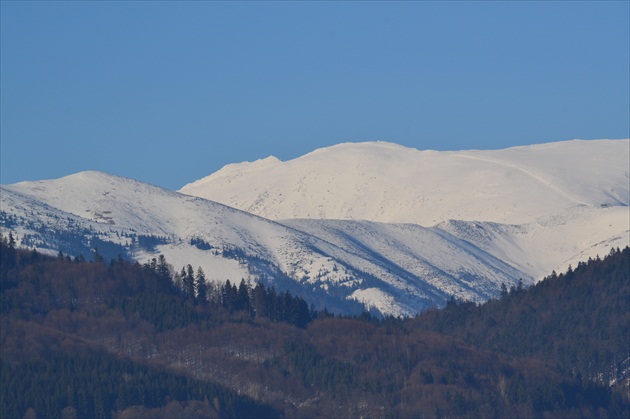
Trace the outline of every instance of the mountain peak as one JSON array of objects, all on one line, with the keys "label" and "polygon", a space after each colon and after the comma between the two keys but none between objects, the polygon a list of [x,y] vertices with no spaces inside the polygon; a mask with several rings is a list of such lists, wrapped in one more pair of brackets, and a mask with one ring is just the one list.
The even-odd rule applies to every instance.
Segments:
[{"label": "mountain peak", "polygon": [[423,151],[383,141],[344,143],[319,149],[289,161],[268,163],[246,163],[228,166],[216,173],[185,186],[180,192],[215,201],[272,219],[313,218],[340,219],[363,219],[372,221],[413,223],[428,226],[450,219],[474,220],[518,224],[573,206],[628,205],[630,200],[627,180],[629,140],[609,141],[568,141],[495,150],[453,151]]},{"label": "mountain peak", "polygon": [[345,142],[326,147],[320,148],[299,157],[293,160],[308,159],[314,156],[325,155],[350,155],[354,154],[359,155],[372,155],[376,158],[382,157],[392,153],[406,153],[419,152],[419,150],[394,143],[393,142],[380,141],[350,142]]},{"label": "mountain peak", "polygon": [[[429,305],[444,303],[449,295],[478,302],[497,294],[501,283],[511,284],[522,278],[528,283],[551,271],[609,251],[610,247],[627,245],[630,228],[628,214],[628,157],[630,141],[574,141],[501,150],[448,152],[422,151],[384,142],[346,143],[322,149],[283,163],[274,157],[227,167],[184,190],[191,195],[204,193],[242,211],[130,179],[95,171],[82,172],[59,179],[2,186],[0,227],[12,229],[25,246],[87,254],[96,246],[103,250],[120,251],[142,262],[162,252],[176,266],[201,266],[214,280],[272,278],[276,286],[297,287],[290,280],[303,285],[304,295],[321,295],[346,307],[349,300],[394,316],[412,314]],[[285,220],[275,222],[251,214]]]},{"label": "mountain peak", "polygon": [[313,153],[326,150],[349,150],[372,149],[378,149],[382,150],[385,149],[408,150],[415,150],[414,148],[410,148],[396,143],[379,140],[374,141],[350,142],[345,142],[326,147],[324,147],[317,149],[312,152]]}]

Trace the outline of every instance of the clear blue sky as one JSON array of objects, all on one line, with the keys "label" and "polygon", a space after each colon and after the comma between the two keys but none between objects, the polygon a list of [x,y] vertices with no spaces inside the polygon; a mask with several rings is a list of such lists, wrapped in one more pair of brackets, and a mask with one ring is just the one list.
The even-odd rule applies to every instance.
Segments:
[{"label": "clear blue sky", "polygon": [[1,183],[56,178],[84,170],[99,170],[174,189],[214,172],[226,164],[275,155],[284,161],[339,142],[385,140],[416,148],[446,150],[499,148],[568,139],[623,138],[630,137],[630,14],[628,1],[558,2],[251,2],[1,2]]}]

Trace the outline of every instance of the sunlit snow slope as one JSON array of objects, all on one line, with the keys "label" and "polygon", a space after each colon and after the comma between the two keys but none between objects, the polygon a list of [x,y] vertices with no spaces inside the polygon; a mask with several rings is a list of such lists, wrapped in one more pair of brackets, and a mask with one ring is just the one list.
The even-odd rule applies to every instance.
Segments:
[{"label": "sunlit snow slope", "polygon": [[491,151],[466,151],[450,152],[422,151],[384,142],[346,143],[318,150],[284,163],[273,157],[251,163],[231,164],[211,175],[183,187],[180,192],[209,199],[272,219],[310,218],[315,219],[360,219],[383,222],[413,223],[430,226],[452,219],[517,224],[532,222],[538,217],[552,215],[565,209],[581,205],[592,207],[629,205],[629,140],[609,140],[587,141],[574,140]]},{"label": "sunlit snow slope", "polygon": [[261,280],[300,295],[317,306],[348,313],[369,307],[383,314],[410,315],[432,305],[443,305],[451,296],[480,302],[498,294],[502,283],[512,286],[522,279],[526,286],[552,272],[630,244],[629,178],[630,152],[628,140],[558,142],[503,150],[447,152],[421,151],[383,142],[344,144],[319,150],[285,163],[272,157],[252,163],[233,164],[176,192],[132,180],[97,172],[84,172],[58,179],[1,186],[0,226],[3,234],[11,230],[22,245],[53,253],[88,256],[94,246],[114,257],[117,252],[143,263],[162,253],[177,271],[186,264],[202,267],[210,281]]},{"label": "sunlit snow slope", "polygon": [[[289,289],[322,307],[331,306],[341,311],[354,307],[372,308],[384,314],[408,315],[433,305],[442,305],[452,295],[459,298],[482,301],[497,294],[501,283],[514,284],[524,275],[519,270],[447,232],[440,233],[415,225],[373,223],[365,221],[322,221],[309,227],[304,220],[281,224],[207,200],[163,189],[133,180],[96,172],[83,172],[60,179],[4,185],[1,191],[2,210],[0,220],[5,228],[15,232],[19,243],[55,254],[62,249],[66,254],[89,253],[93,247],[108,248],[115,244],[120,251],[141,262],[145,262],[161,253],[178,269],[189,263],[203,268],[207,278],[215,281],[248,279],[255,280],[263,279],[283,289]],[[152,245],[143,245],[143,238],[158,240]]]},{"label": "sunlit snow slope", "polygon": [[[318,150],[293,160],[282,162],[273,157],[251,163],[232,164],[207,177],[185,186],[180,192],[205,197],[273,219],[323,219],[366,220],[393,223],[413,223],[448,233],[481,248],[495,257],[519,269],[525,277],[539,279],[555,270],[562,270],[583,260],[605,254],[613,247],[629,245],[630,225],[629,201],[630,175],[630,140],[577,140],[485,151],[475,150],[452,152],[422,151],[384,142],[348,143]],[[303,222],[289,221],[289,225],[320,235]]]}]

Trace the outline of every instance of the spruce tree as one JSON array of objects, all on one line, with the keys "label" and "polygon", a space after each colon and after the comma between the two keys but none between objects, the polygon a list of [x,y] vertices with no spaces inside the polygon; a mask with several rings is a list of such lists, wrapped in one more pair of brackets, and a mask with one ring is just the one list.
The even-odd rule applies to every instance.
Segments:
[{"label": "spruce tree", "polygon": [[195,280],[195,286],[197,294],[196,299],[201,304],[207,304],[207,292],[208,288],[207,287],[205,275],[203,270],[200,266],[198,268]]},{"label": "spruce tree", "polygon": [[166,288],[170,288],[173,282],[170,271],[171,271],[170,267],[166,260],[165,256],[161,254],[158,259],[155,269],[160,284]]},{"label": "spruce tree", "polygon": [[185,273],[183,268],[182,271],[182,275],[183,291],[185,295],[191,298],[195,298],[195,280],[194,271],[191,265],[188,263]]}]

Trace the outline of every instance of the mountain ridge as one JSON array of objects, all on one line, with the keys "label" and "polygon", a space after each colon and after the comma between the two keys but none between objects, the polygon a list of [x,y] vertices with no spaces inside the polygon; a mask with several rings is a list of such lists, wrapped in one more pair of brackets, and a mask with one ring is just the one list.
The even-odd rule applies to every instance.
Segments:
[{"label": "mountain ridge", "polygon": [[[435,304],[444,304],[451,294],[481,302],[497,293],[501,282],[516,283],[520,272],[497,260],[486,264],[479,262],[474,251],[450,244],[459,240],[448,235],[440,236],[419,226],[413,228],[358,221],[343,227],[356,232],[349,234],[340,229],[330,237],[286,223],[272,221],[204,199],[174,192],[133,180],[97,172],[83,172],[56,180],[31,182],[2,186],[2,222],[4,227],[14,231],[22,243],[55,254],[60,250],[59,236],[80,244],[66,243],[65,249],[75,251],[107,245],[143,262],[162,252],[176,268],[188,264],[202,266],[211,281],[272,278],[272,283],[283,287],[300,286],[304,293],[327,294],[331,305],[340,306],[332,300],[357,301],[384,314],[409,315]],[[382,241],[392,229],[407,229],[409,243],[431,236],[431,246],[442,249],[458,263],[452,263],[446,258],[435,259],[421,256],[425,251],[417,244],[412,255],[402,243],[387,247]],[[473,279],[479,282],[477,289],[467,284]],[[143,238],[155,245],[148,247],[142,245]],[[344,241],[335,235],[351,238]]]},{"label": "mountain ridge", "polygon": [[[162,252],[176,269],[186,264],[203,267],[210,281],[262,280],[316,302],[319,307],[359,303],[382,314],[410,315],[434,305],[443,306],[450,297],[478,302],[497,296],[503,283],[510,286],[521,280],[528,286],[553,270],[564,271],[568,266],[630,243],[630,218],[628,214],[628,164],[621,153],[628,149],[628,140],[604,140],[592,142],[574,141],[491,151],[443,152],[414,150],[387,142],[346,143],[316,151],[285,163],[272,156],[252,163],[231,165],[218,172],[235,191],[254,198],[255,212],[102,172],[86,171],[58,179],[2,185],[0,227],[15,232],[23,245],[52,253],[62,250],[74,255],[106,248],[112,258],[118,252],[142,263]],[[305,195],[323,184],[334,190],[340,182],[343,190],[325,194],[334,210],[345,210],[347,215],[357,208],[366,214],[402,217],[414,212],[433,222],[386,221],[347,218],[323,219],[329,208]],[[303,207],[310,217],[267,219],[263,210],[283,206],[287,199],[303,198],[294,207]],[[436,186],[426,179],[420,186],[414,176],[420,155]],[[294,181],[299,194],[278,188]],[[488,208],[486,221],[472,216]],[[586,173],[567,174],[567,169],[578,167]],[[587,184],[572,185],[578,178],[588,178]],[[293,173],[283,179],[288,162]],[[438,177],[451,173],[453,178],[441,181]],[[581,161],[588,153],[592,166]],[[260,170],[273,174],[272,179],[261,175]],[[460,180],[462,175],[472,175],[473,179]],[[375,193],[375,187],[392,186]],[[553,153],[540,157],[548,149]]]},{"label": "mountain ridge", "polygon": [[[450,219],[512,223],[522,223],[572,205],[630,205],[628,181],[629,177],[627,157],[630,153],[629,140],[571,140],[540,145],[522,146],[499,150],[437,151],[418,150],[384,142],[346,143],[316,150],[298,158],[268,166],[253,167],[245,162],[241,172],[238,166],[230,166],[231,177],[224,179],[221,170],[181,188],[181,192],[210,199],[272,219],[311,218],[340,219],[361,219],[386,222],[408,222],[428,226]],[[579,161],[594,163],[593,167],[583,164],[578,172],[573,169]],[[548,202],[543,206],[534,200]]]}]

